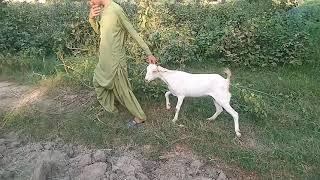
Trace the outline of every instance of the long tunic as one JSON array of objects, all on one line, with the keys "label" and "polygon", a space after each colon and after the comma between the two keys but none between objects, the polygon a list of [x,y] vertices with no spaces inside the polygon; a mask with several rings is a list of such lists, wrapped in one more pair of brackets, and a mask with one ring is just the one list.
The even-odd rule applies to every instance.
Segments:
[{"label": "long tunic", "polygon": [[127,39],[127,35],[130,34],[141,47],[145,51],[146,55],[151,55],[151,52],[147,45],[139,35],[134,28],[125,14],[121,6],[112,1],[111,1],[108,6],[104,7],[100,15],[100,23],[94,19],[89,18],[90,23],[96,33],[100,34],[100,42],[99,57],[99,61],[94,72],[94,78],[99,84],[99,85],[108,89],[112,89],[114,84],[114,78],[119,67],[120,68],[126,68],[126,56],[125,43]]}]

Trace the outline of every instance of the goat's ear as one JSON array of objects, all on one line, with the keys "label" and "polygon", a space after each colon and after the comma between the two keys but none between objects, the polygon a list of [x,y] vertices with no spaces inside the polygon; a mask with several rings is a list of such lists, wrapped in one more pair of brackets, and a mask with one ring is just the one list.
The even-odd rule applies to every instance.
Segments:
[{"label": "goat's ear", "polygon": [[160,66],[159,66],[157,67],[158,71],[162,72],[166,72],[168,70]]}]

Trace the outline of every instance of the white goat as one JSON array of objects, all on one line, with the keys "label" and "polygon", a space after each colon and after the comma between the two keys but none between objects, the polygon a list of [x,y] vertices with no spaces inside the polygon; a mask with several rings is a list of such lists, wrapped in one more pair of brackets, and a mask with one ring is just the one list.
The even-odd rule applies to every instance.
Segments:
[{"label": "white goat", "polygon": [[228,79],[225,79],[221,76],[217,74],[192,74],[180,71],[169,70],[162,67],[154,64],[150,64],[147,68],[147,74],[146,72],[145,80],[149,82],[157,78],[159,78],[167,84],[169,91],[165,93],[166,103],[166,108],[170,109],[169,95],[171,94],[177,97],[178,101],[176,107],[176,112],[173,120],[174,124],[178,118],[179,111],[185,97],[198,97],[209,96],[213,97],[216,110],[215,114],[207,120],[214,120],[224,109],[233,117],[234,121],[236,135],[239,137],[241,136],[239,128],[238,113],[230,106],[230,102],[231,94],[229,91],[231,72],[229,69],[224,69]]}]

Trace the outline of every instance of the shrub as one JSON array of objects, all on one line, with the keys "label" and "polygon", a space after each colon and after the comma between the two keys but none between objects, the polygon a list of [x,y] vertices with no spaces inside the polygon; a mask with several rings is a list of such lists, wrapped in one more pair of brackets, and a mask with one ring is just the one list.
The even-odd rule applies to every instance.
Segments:
[{"label": "shrub", "polygon": [[[310,54],[310,32],[305,28],[305,24],[314,19],[316,14],[311,13],[298,18],[293,12],[302,7],[297,7],[289,11],[285,8],[281,8],[270,3],[235,1],[237,2],[216,6],[183,5],[181,4],[149,6],[149,13],[144,14],[144,7],[140,7],[130,4],[122,4],[133,23],[140,31],[153,51],[160,59],[162,63],[181,66],[188,65],[197,62],[205,63],[215,61],[245,66],[268,66],[306,63],[306,55]],[[2,57],[22,55],[26,56],[37,57],[42,61],[43,57],[55,56],[61,59],[69,55],[91,55],[96,54],[99,40],[98,36],[94,34],[87,21],[88,8],[86,3],[75,2],[44,4],[9,4],[1,9],[0,30],[0,50]],[[136,43],[129,41],[128,48],[130,57],[138,62],[141,60],[142,52]],[[141,21],[142,17],[148,29],[140,28]]]},{"label": "shrub", "polygon": [[270,4],[251,3],[240,1],[239,3],[227,4],[222,6],[214,7],[178,6],[171,7],[171,12],[175,18],[176,22],[174,24],[179,27],[186,27],[190,29],[191,37],[195,40],[193,46],[197,47],[195,54],[199,56],[204,61],[211,61],[211,60],[247,66],[264,66],[290,64],[301,64],[307,51],[305,48],[308,36],[301,26],[295,26],[303,21],[296,22],[287,15],[287,11],[273,6]]}]

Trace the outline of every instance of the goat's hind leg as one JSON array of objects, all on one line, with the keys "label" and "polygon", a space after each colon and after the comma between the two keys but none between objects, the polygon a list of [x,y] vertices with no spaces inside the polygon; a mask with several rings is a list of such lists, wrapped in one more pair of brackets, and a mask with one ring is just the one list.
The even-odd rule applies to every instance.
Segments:
[{"label": "goat's hind leg", "polygon": [[234,121],[235,130],[237,137],[240,137],[241,135],[239,128],[239,117],[237,112],[231,107],[229,103],[224,103],[226,104],[221,104],[224,109],[233,117]]},{"label": "goat's hind leg", "polygon": [[211,121],[216,119],[220,114],[223,110],[223,108],[214,100],[213,99],[214,103],[215,107],[216,107],[216,111],[212,117],[208,118],[206,119],[210,121]]},{"label": "goat's hind leg", "polygon": [[235,134],[236,132],[237,137],[240,137],[241,135],[239,127],[239,116],[237,112],[232,108],[230,104],[231,94],[229,93],[224,93],[215,99],[219,105],[223,107],[223,109],[227,111],[233,118],[234,122]]}]

